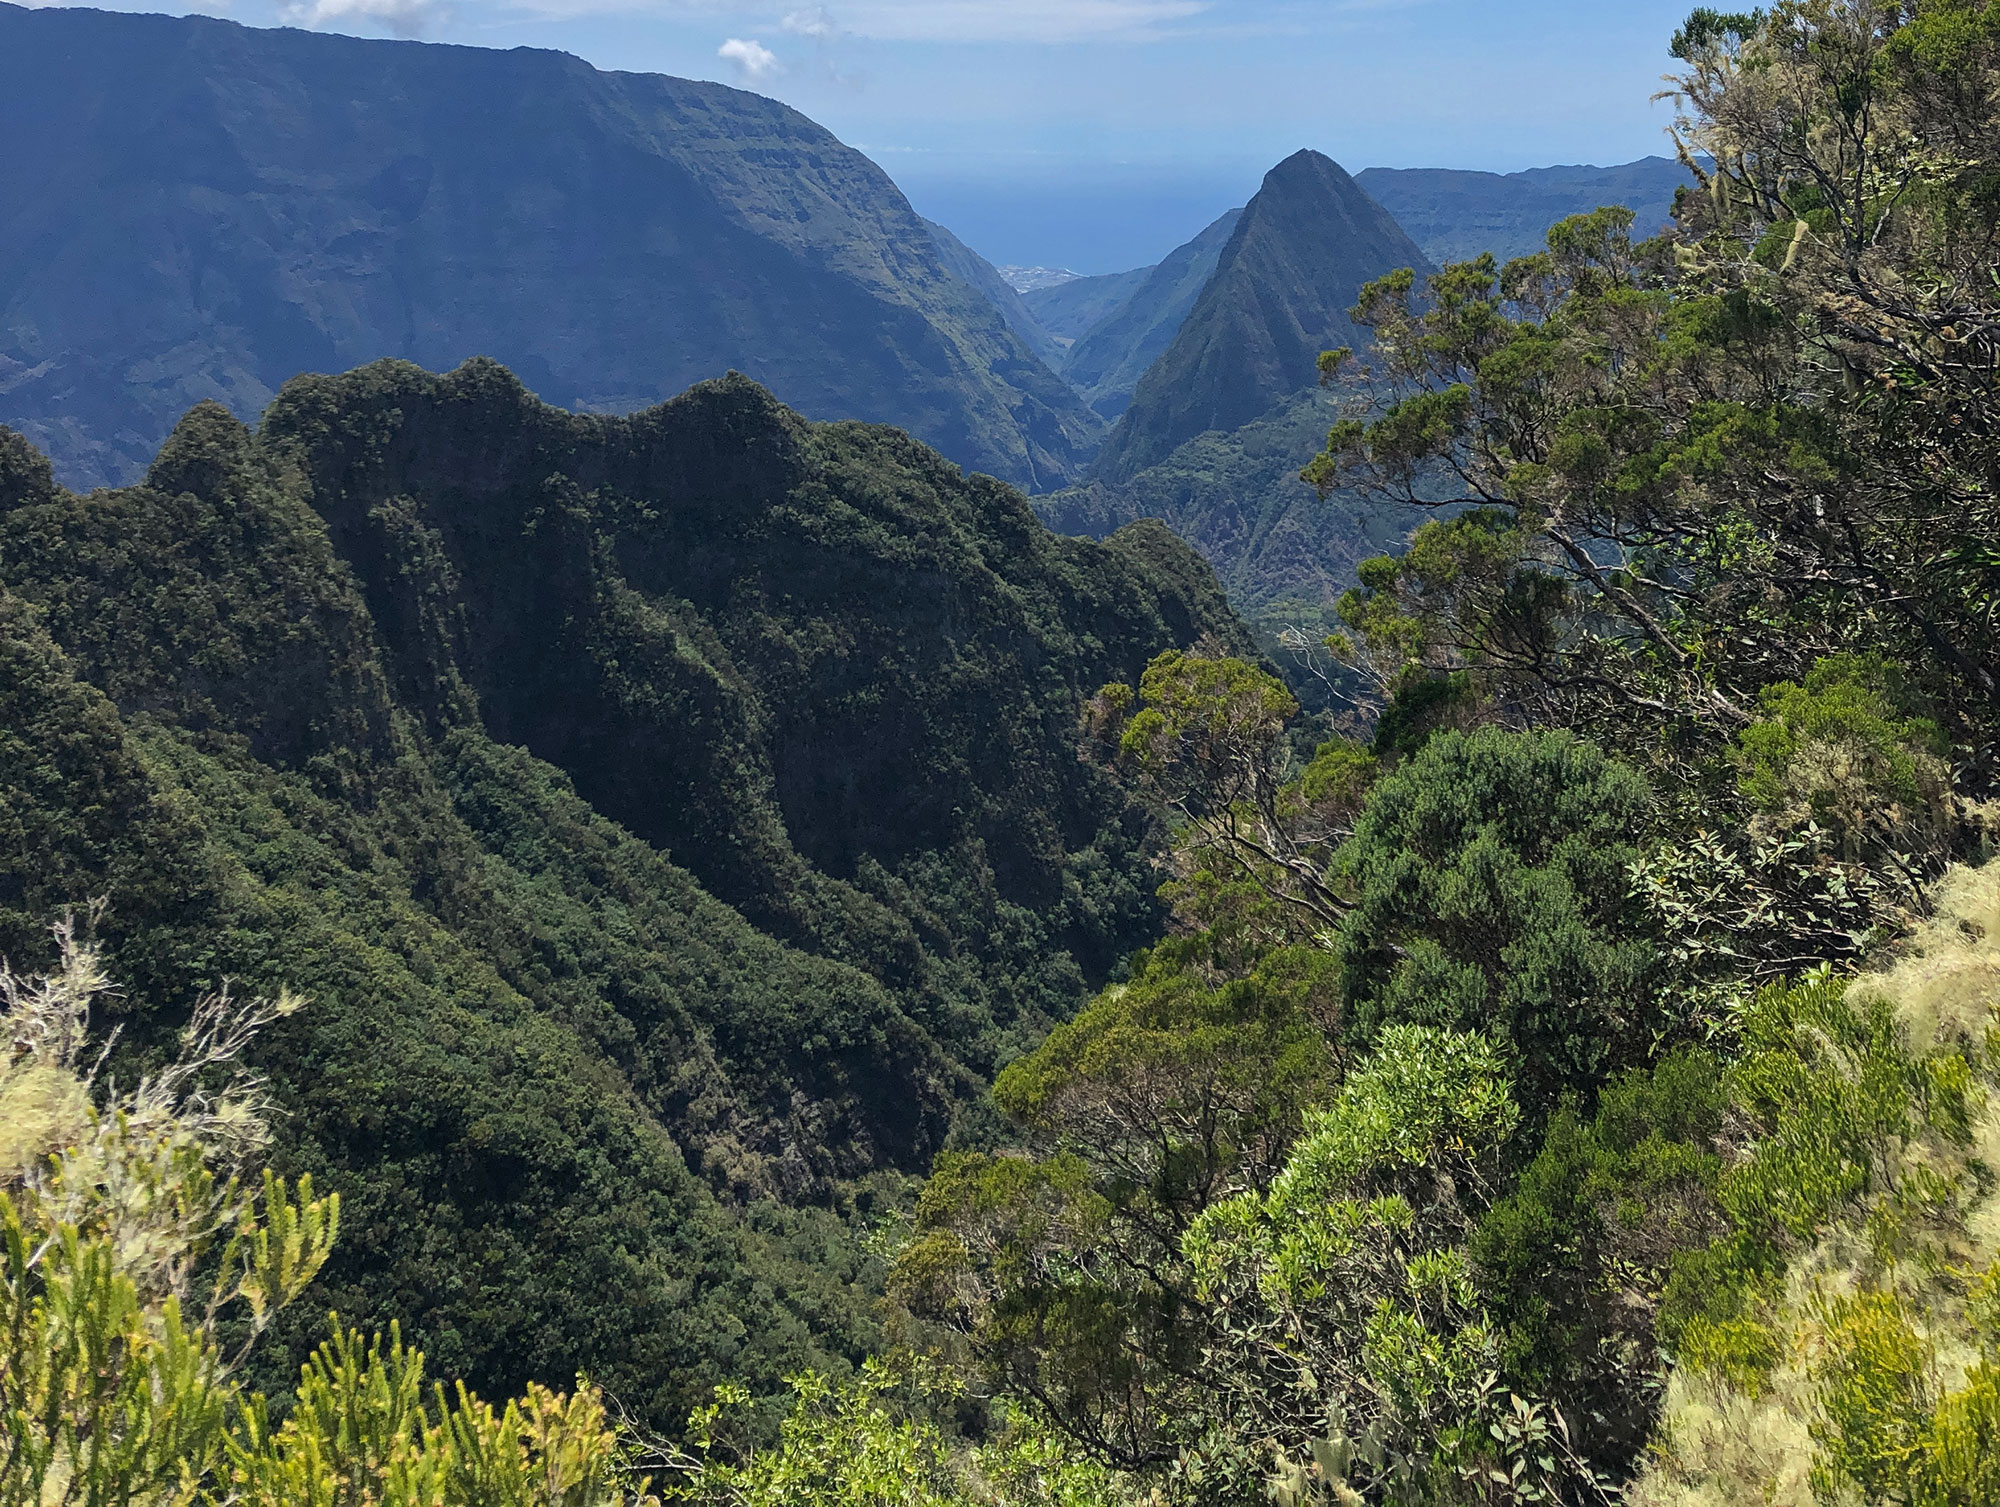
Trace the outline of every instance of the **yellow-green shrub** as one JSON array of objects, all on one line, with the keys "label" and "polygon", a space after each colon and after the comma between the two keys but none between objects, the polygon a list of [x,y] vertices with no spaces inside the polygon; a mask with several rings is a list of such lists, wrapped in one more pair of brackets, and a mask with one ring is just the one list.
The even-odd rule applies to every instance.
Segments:
[{"label": "yellow-green shrub", "polygon": [[538,1388],[498,1413],[463,1390],[423,1397],[421,1356],[392,1335],[387,1349],[338,1330],[307,1367],[285,1423],[274,1428],[264,1397],[243,1394],[236,1371],[276,1313],[305,1292],[334,1246],[340,1199],[246,1169],[266,1141],[262,1084],[240,1064],[254,1032],[301,1002],[238,1001],[225,992],[199,1000],[175,1060],[128,1091],[96,1094],[86,1029],[93,1006],[110,988],[96,952],[66,924],[56,930],[61,965],[50,975],[25,979],[0,964],[0,1001],[11,1050],[0,1057],[0,1347],[0,1503],[7,1507],[360,1507],[642,1507],[645,1483],[629,1488],[625,1448],[591,1387],[566,1397]]},{"label": "yellow-green shrub", "polygon": [[1633,1507],[1780,1507],[1832,1500],[1968,1507],[2000,1499],[2000,1204],[1989,1168],[2000,1165],[2000,1115],[1988,1093],[2000,1064],[1992,1049],[2000,1000],[2000,865],[1954,872],[1933,893],[1936,914],[1887,971],[1846,983],[1824,976],[1762,996],[1744,1020],[1745,1055],[1729,1075],[1738,1108],[1739,1149],[1717,1190],[1733,1226],[1729,1236],[1678,1264],[1666,1301],[1678,1360],[1649,1465],[1627,1496]]}]

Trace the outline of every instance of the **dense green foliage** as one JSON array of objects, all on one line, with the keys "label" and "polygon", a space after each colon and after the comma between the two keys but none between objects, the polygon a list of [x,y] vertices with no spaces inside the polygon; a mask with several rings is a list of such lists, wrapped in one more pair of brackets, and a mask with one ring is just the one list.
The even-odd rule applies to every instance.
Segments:
[{"label": "dense green foliage", "polygon": [[388,1347],[340,1330],[308,1360],[281,1424],[263,1395],[243,1388],[243,1361],[278,1313],[306,1292],[338,1237],[342,1200],[263,1173],[260,1186],[245,1175],[268,1138],[263,1085],[242,1062],[257,1033],[302,1008],[296,995],[268,1002],[214,993],[196,1002],[175,1056],[127,1089],[97,1093],[88,1024],[112,988],[97,951],[66,921],[55,927],[56,963],[51,974],[26,978],[0,967],[0,994],[12,1048],[0,1071],[0,1501],[27,1507],[96,1507],[127,1503],[325,1507],[362,1501],[416,1507],[609,1507],[656,1502],[627,1467],[628,1445],[610,1427],[601,1394],[585,1383],[567,1397],[537,1386],[499,1413],[466,1392],[425,1394],[423,1358],[391,1331]]},{"label": "dense green foliage", "polygon": [[[1973,1504],[1998,1481],[1991,1293],[1995,885],[1993,847],[1993,219],[1989,161],[2000,112],[2000,9],[1980,0],[1796,0],[1767,16],[1697,12],[1675,41],[1690,193],[1667,242],[1635,247],[1630,210],[1602,209],[1556,225],[1536,255],[1390,273],[1361,294],[1373,350],[1327,352],[1328,389],[1350,403],[1305,479],[1433,513],[1399,553],[1364,562],[1326,649],[1373,694],[1371,744],[1299,738],[1297,699],[1255,666],[1211,653],[1167,654],[1091,706],[1087,744],[1172,817],[1174,939],[998,1083],[1024,1150],[940,1161],[892,1288],[991,1381],[1144,1492],[1191,1503],[1524,1502]],[[1855,963],[1900,945],[1906,962],[1857,982]]]},{"label": "dense green foliage", "polygon": [[1037,1157],[959,1157],[939,1164],[898,1267],[897,1287],[918,1310],[962,1332],[1002,1385],[1124,1470],[1177,1472],[1201,1499],[1234,1500],[1268,1475],[1267,1438],[1295,1462],[1336,1447],[1367,1492],[1451,1494],[1493,1467],[1486,1418],[1535,1418],[1587,1480],[1577,1449],[1598,1441],[1495,1384],[1503,1368],[1571,1401],[1570,1336],[1526,1303],[1550,1253],[1527,1257],[1518,1318],[1495,1308],[1472,1243],[1505,1244],[1484,1225],[1506,1187],[1562,1091],[1594,1092],[1619,1062],[1641,1060],[1652,1046],[1651,967],[1628,882],[1649,803],[1640,777],[1564,734],[1443,734],[1385,775],[1362,749],[1331,743],[1300,764],[1282,734],[1297,705],[1270,677],[1242,663],[1166,655],[1149,668],[1138,693],[1107,691],[1097,715],[1111,720],[1121,761],[1183,821],[1182,878],[1169,888],[1188,933],[1146,953],[1134,975],[1000,1077],[995,1099],[1031,1138]]},{"label": "dense green foliage", "polygon": [[750,1399],[740,1388],[723,1388],[719,1401],[698,1412],[690,1428],[690,1448],[673,1459],[678,1471],[666,1498],[714,1507],[779,1507],[798,1502],[924,1507],[1097,1507],[1114,1488],[1103,1467],[1074,1457],[1060,1440],[1022,1420],[982,1447],[967,1448],[938,1425],[935,1415],[962,1393],[951,1373],[916,1361],[892,1368],[870,1362],[848,1386],[838,1388],[816,1373],[793,1378],[794,1400],[776,1447],[758,1450],[730,1437]]},{"label": "dense green foliage", "polygon": [[1887,974],[1853,982],[1821,976],[1761,995],[1745,1017],[1744,1052],[1722,1081],[1753,1140],[1713,1183],[1709,1239],[1690,1243],[1675,1260],[1658,1318],[1678,1357],[1654,1465],[1634,1495],[1658,1507],[1717,1500],[1973,1503],[1989,1498],[1996,1477],[1993,1298],[1996,1267],[1990,1171],[2000,925],[2000,873],[1991,865],[1943,888],[1937,919],[1916,936],[1907,958]]},{"label": "dense green foliage", "polygon": [[[768,1392],[790,1366],[855,1361],[874,1340],[865,1227],[927,1163],[993,1067],[1064,1014],[1155,926],[1144,812],[1072,753],[1076,711],[1090,688],[1206,631],[1235,632],[1200,562],[1158,529],[1098,547],[1045,535],[1019,498],[885,432],[808,427],[740,380],[628,421],[580,419],[542,408],[490,364],[441,379],[396,366],[296,385],[254,436],[213,406],[190,414],[140,487],[80,499],[50,485],[47,465],[10,434],[0,519],[4,951],[32,963],[61,907],[108,897],[96,929],[131,994],[123,1053],[141,1064],[177,1022],[157,1007],[233,978],[317,1002],[267,1033],[256,1053],[280,1108],[275,1164],[343,1194],[346,1232],[313,1300],[373,1330],[398,1317],[437,1364],[494,1395],[588,1370],[654,1427],[677,1428],[712,1384],[737,1376]],[[317,1324],[286,1319],[254,1364],[271,1390],[320,1337]]]},{"label": "dense green foliage", "polygon": [[1331,871],[1352,898],[1337,944],[1349,1034],[1360,1042],[1391,1021],[1490,1032],[1512,1052],[1518,1091],[1529,1106],[1546,1107],[1562,1089],[1588,1089],[1651,1048],[1657,1026],[1649,1006],[1652,954],[1630,894],[1630,871],[1650,814],[1647,788],[1639,774],[1560,732],[1512,736],[1487,727],[1472,734],[1441,733],[1377,784]]},{"label": "dense green foliage", "polygon": [[[95,925],[135,982],[119,1070],[160,1063],[174,1018],[152,1008],[230,973],[306,988],[256,1017],[281,1120],[265,1193],[149,1203],[193,1241],[238,1239],[215,1316],[189,1329],[167,1302],[209,1269],[181,1262],[151,1308],[116,1284],[108,1428],[32,1284],[102,1271],[121,1245],[46,1202],[135,1120],[110,1086],[39,1073],[33,1032],[0,1071],[7,1120],[36,1127],[4,1159],[29,1362],[0,1373],[57,1400],[21,1437],[117,1472],[177,1459],[279,1498],[342,1479],[469,1502],[469,1462],[501,1461],[496,1502],[643,1490],[593,1387],[686,1431],[659,1454],[667,1496],[719,1504],[1580,1507],[1973,1507],[2000,1483],[2000,896],[1994,762],[1993,152],[2000,114],[2000,6],[1989,0],[1789,0],[1770,15],[1696,11],[1673,41],[1690,172],[1669,240],[1636,247],[1620,208],[1562,221],[1532,257],[1389,272],[1361,294],[1374,354],[1326,353],[1328,390],[1356,400],[1305,475],[1432,513],[1399,554],[1366,560],[1325,647],[1372,702],[1335,737],[1248,649],[1190,554],[1157,525],[1084,546],[1042,534],[1019,498],[879,431],[805,426],[739,380],[626,422],[556,414],[485,364],[440,380],[394,366],[294,384],[253,437],[213,408],[190,416],[140,489],[77,500],[12,436],[0,436],[8,834],[26,849],[5,890],[10,946],[77,886],[120,885]],[[590,1369],[573,1398],[412,1406],[415,1363],[342,1335],[314,1362],[283,1425],[243,1393],[260,1363],[208,1360],[243,1320],[267,1357],[311,1343],[273,1303],[311,1281],[372,1323],[405,1312],[451,1366],[516,1395],[553,1367]],[[241,1078],[199,1096],[183,1067],[154,1068],[202,1131],[162,1141],[179,1187],[265,1150]],[[196,1059],[222,1075],[238,1049],[212,993],[192,1017]],[[148,1399],[193,1398],[181,1443]]]},{"label": "dense green foliage", "polygon": [[1651,1423],[1660,1347],[1656,1324],[1661,1294],[1675,1259],[1719,1234],[1720,1220],[1712,1195],[1723,1159],[1717,1148],[1728,1104],[1713,1055],[1683,1046],[1650,1068],[1634,1068],[1606,1085],[1587,1118],[1572,1100],[1551,1117],[1538,1150],[1507,1193],[1486,1211],[1468,1245],[1497,1326],[1506,1363],[1525,1385],[1558,1401],[1585,1429],[1586,1446],[1613,1459],[1633,1456]]},{"label": "dense green foliage", "polygon": [[1996,126],[1990,95],[1992,20],[1985,5],[1941,1],[1912,8],[1791,4],[1769,20],[1709,16],[1680,38],[1684,140],[1714,158],[1671,243],[1632,244],[1629,214],[1609,209],[1556,226],[1545,252],[1500,267],[1488,257],[1431,277],[1421,307],[1413,276],[1383,279],[1361,301],[1396,393],[1381,417],[1339,423],[1312,479],[1363,484],[1423,504],[1480,507],[1428,525],[1401,560],[1369,577],[1347,606],[1356,652],[1390,684],[1464,666],[1488,697],[1617,739],[1669,735],[1690,766],[1759,719],[1786,718],[1781,681],[1824,695],[1835,665],[1896,667],[1876,688],[1919,744],[1912,708],[1960,750],[1990,749],[1994,677],[1990,402],[1991,256],[1997,229],[1984,164]]}]

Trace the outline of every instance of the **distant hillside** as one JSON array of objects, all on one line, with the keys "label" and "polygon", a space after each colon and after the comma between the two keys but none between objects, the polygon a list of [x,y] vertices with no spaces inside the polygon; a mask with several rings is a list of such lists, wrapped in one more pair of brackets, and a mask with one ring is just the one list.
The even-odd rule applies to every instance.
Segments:
[{"label": "distant hillside", "polygon": [[1170,347],[1217,268],[1242,211],[1231,210],[1162,261],[1126,301],[1086,333],[1069,351],[1061,372],[1094,410],[1110,421],[1124,413],[1143,374]]},{"label": "distant hillside", "polygon": [[1420,520],[1419,511],[1368,502],[1344,492],[1323,499],[1299,478],[1299,471],[1319,450],[1336,415],[1335,397],[1314,387],[1296,394],[1234,431],[1202,433],[1123,483],[1093,481],[1033,500],[1037,513],[1055,530],[1101,538],[1140,518],[1159,518],[1210,561],[1236,609],[1258,622],[1274,615],[1315,621],[1354,581],[1359,561],[1394,549]]},{"label": "distant hillside", "polygon": [[1206,633],[1248,647],[1205,565],[1159,525],[1136,525],[1104,545],[1049,535],[1016,494],[883,427],[807,424],[742,377],[709,384],[629,419],[570,415],[538,403],[502,368],[479,361],[439,378],[400,362],[287,384],[255,435],[212,403],[188,414],[137,487],[73,496],[16,434],[0,428],[0,947],[18,967],[46,960],[50,916],[97,895],[130,1051],[168,1039],[201,989],[300,990],[311,1003],[258,1044],[278,1107],[277,1170],[311,1174],[345,1200],[339,1254],[259,1363],[262,1383],[291,1385],[330,1308],[367,1329],[398,1315],[438,1367],[495,1395],[589,1371],[652,1429],[675,1430],[724,1378],[771,1389],[801,1364],[847,1365],[873,1347],[879,1263],[862,1238],[903,1174],[921,1174],[983,1082],[1159,932],[1152,817],[1073,748],[1084,699]]},{"label": "distant hillside", "polygon": [[1009,329],[1052,369],[1059,367],[1065,357],[1065,348],[1051,337],[1007,278],[990,263],[957,238],[948,228],[924,219],[946,268],[957,278],[985,296],[1006,322]]},{"label": "distant hillside", "polygon": [[1423,254],[1384,209],[1373,201],[1339,165],[1318,152],[1302,151],[1273,169],[1234,227],[1214,272],[1166,352],[1146,372],[1090,474],[1114,485],[1169,457],[1181,444],[1209,430],[1234,431],[1316,380],[1316,359],[1323,349],[1344,344],[1365,349],[1367,337],[1347,318],[1362,283],[1399,267],[1425,265]]},{"label": "distant hillside", "polygon": [[64,478],[79,485],[135,480],[182,411],[207,397],[254,416],[289,377],[395,355],[439,371],[482,353],[505,361],[547,402],[579,410],[624,411],[658,402],[697,380],[741,369],[814,418],[861,418],[903,425],[960,463],[1032,488],[1062,484],[1094,451],[1103,426],[978,293],[952,274],[906,199],[875,165],[787,106],[719,85],[596,70],[568,55],[362,40],[219,21],[0,4],[0,417],[51,451]]},{"label": "distant hillside", "polygon": [[1022,294],[1023,300],[1045,329],[1060,340],[1073,343],[1089,332],[1091,328],[1117,310],[1146,280],[1154,268],[1149,266],[1119,273],[1076,278],[1066,282],[1028,290]]},{"label": "distant hillside", "polygon": [[1542,249],[1548,227],[1560,219],[1608,204],[1620,204],[1635,210],[1635,233],[1642,238],[1656,233],[1668,224],[1675,191],[1693,178],[1677,161],[1655,156],[1613,167],[1557,166],[1504,175],[1446,169],[1366,169],[1355,180],[1391,213],[1434,263],[1470,259],[1487,250],[1503,261]]}]

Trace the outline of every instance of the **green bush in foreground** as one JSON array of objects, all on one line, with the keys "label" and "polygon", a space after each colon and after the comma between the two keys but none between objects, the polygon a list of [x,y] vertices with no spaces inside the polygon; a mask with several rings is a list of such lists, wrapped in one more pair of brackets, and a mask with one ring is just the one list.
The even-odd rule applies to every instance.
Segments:
[{"label": "green bush in foreground", "polygon": [[1990,1502],[2000,1488],[2000,1246],[1993,1176],[1996,1126],[1990,1103],[2000,1036],[2000,865],[1954,872],[1936,892],[1937,918],[1918,931],[1890,971],[1849,981],[1820,976],[1762,994],[1744,1019],[1744,1050],[1723,1076],[1738,1146],[1714,1186],[1724,1228],[1716,1239],[1675,1259],[1660,1309],[1661,1332],[1675,1362],[1651,1456],[1628,1498],[1637,1507],[1754,1503],[1862,1502],[1944,1507]]},{"label": "green bush in foreground", "polygon": [[619,1507],[653,1500],[625,1468],[624,1449],[592,1387],[564,1397],[537,1386],[499,1413],[464,1390],[425,1389],[422,1357],[392,1333],[387,1346],[340,1330],[308,1363],[286,1419],[275,1424],[264,1396],[244,1392],[236,1373],[275,1314],[300,1296],[329,1256],[340,1224],[338,1195],[314,1197],[310,1179],[247,1181],[246,1167],[266,1142],[261,1083],[238,1065],[253,1033],[301,1003],[207,996],[196,1007],[175,1061],[128,1090],[96,1095],[86,1029],[92,1008],[110,989],[96,952],[65,924],[58,931],[60,966],[51,975],[26,979],[0,967],[0,996],[12,1049],[0,1064],[0,1500],[6,1507],[173,1503],[241,1507]]},{"label": "green bush in foreground", "polygon": [[1064,1442],[1023,1420],[990,1443],[974,1449],[956,1445],[934,1420],[962,1391],[952,1374],[922,1361],[891,1365],[871,1361],[845,1386],[813,1372],[793,1378],[794,1401],[777,1446],[759,1451],[734,1445],[730,1437],[754,1403],[747,1390],[722,1387],[716,1403],[697,1412],[690,1426],[690,1451],[677,1454],[679,1481],[667,1488],[667,1499],[713,1507],[776,1507],[807,1502],[835,1507],[971,1507],[1093,1507],[1116,1500],[1111,1473],[1074,1455]]}]

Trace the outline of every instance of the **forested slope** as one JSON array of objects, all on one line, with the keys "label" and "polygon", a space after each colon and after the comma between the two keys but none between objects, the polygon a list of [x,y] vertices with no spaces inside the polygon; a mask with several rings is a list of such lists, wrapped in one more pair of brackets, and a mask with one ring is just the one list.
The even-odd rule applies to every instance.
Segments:
[{"label": "forested slope", "polygon": [[[1308,751],[1295,696],[1255,666],[1203,653],[1164,656],[1093,704],[1092,747],[1176,816],[1171,935],[993,1087],[1028,1151],[943,1155],[890,1288],[947,1338],[935,1344],[1111,1479],[1074,1481],[1076,1500],[1323,1504],[1958,1507],[2000,1499],[2000,1277],[1992,1176],[2000,1085],[2000,869],[2000,521],[1994,505],[1999,9],[1988,0],[1929,0],[1912,6],[1800,5],[1734,15],[1698,8],[1671,40],[1679,135],[1713,181],[1680,199],[1664,246],[1618,205],[1556,222],[1536,254],[1377,277],[1355,300],[1374,380],[1348,399],[1305,479],[1427,516],[1401,548],[1361,563],[1331,633],[1298,646],[1373,715]],[[942,1500],[980,1501],[980,1479],[961,1471]],[[796,1459],[814,1412],[801,1405],[786,1444]]]},{"label": "forested slope", "polygon": [[1012,287],[995,267],[944,226],[926,219],[923,223],[933,239],[944,265],[958,280],[982,294],[1000,314],[1011,331],[1052,369],[1060,370],[1064,349],[1044,327],[1021,294]]},{"label": "forested slope", "polygon": [[[1329,725],[1245,651],[1198,560],[1156,525],[1091,546],[1037,533],[1018,498],[882,431],[806,425],[738,378],[625,422],[548,411],[489,363],[441,379],[395,365],[291,386],[254,437],[214,407],[190,414],[141,487],[76,499],[14,435],[0,436],[0,783],[6,936],[35,972],[0,967],[10,1046],[0,1063],[0,1496],[269,1507],[316,1501],[588,1507],[1244,1507],[1981,1507],[2000,1498],[2000,426],[1999,4],[1985,0],[1694,12],[1669,44],[1687,154],[1715,175],[1651,246],[1619,206],[1559,221],[1534,256],[1373,278],[1353,305],[1375,378],[1328,429],[1304,479],[1424,516],[1401,549],[1361,562],[1331,634],[1297,647],[1362,713]],[[438,1387],[399,1341],[343,1336],[284,1374],[319,1297],[416,1317],[442,1370],[512,1391],[531,1368],[590,1364],[593,1375],[496,1406]],[[112,892],[103,952],[33,921],[76,890]],[[260,1005],[176,992],[226,973],[313,990]],[[674,1440],[639,1429],[699,1400]],[[1150,935],[1115,973],[1089,960]]]},{"label": "forested slope", "polygon": [[[806,425],[745,379],[713,384],[630,420],[574,417],[538,404],[500,367],[478,362],[444,378],[396,364],[290,384],[255,434],[212,404],[187,415],[138,487],[75,497],[17,435],[0,435],[2,950],[23,964],[46,956],[49,917],[106,896],[96,927],[125,991],[127,1057],[145,1061],[201,988],[300,989],[312,1006],[272,1030],[258,1056],[279,1105],[277,1164],[345,1195],[346,1229],[316,1305],[369,1325],[399,1315],[440,1365],[498,1391],[587,1369],[657,1427],[676,1428],[712,1382],[862,1353],[873,1329],[853,1223],[882,1176],[921,1170],[993,1067],[1038,1035],[1157,925],[1146,815],[1072,752],[1078,705],[1163,647],[1236,630],[1206,569],[1158,527],[1099,546],[1047,536],[1018,496],[887,430]],[[283,1379],[322,1330],[315,1311],[266,1353],[267,1375]]]},{"label": "forested slope", "polygon": [[1312,625],[1331,620],[1333,606],[1355,583],[1361,561],[1401,546],[1423,517],[1419,510],[1344,490],[1322,496],[1300,480],[1300,471],[1318,452],[1341,407],[1336,395],[1309,388],[1235,431],[1203,433],[1120,485],[1093,481],[1033,500],[1039,515],[1057,531],[1102,538],[1140,518],[1159,518],[1210,561],[1236,609],[1254,620]]}]

